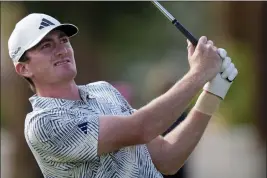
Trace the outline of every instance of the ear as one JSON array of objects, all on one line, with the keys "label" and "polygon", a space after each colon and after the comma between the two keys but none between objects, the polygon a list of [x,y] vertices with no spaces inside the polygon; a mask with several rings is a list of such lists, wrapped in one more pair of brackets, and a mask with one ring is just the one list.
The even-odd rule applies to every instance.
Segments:
[{"label": "ear", "polygon": [[25,77],[30,78],[31,78],[33,74],[32,73],[29,69],[27,64],[25,63],[19,63],[21,62],[15,64],[15,69],[18,74]]}]

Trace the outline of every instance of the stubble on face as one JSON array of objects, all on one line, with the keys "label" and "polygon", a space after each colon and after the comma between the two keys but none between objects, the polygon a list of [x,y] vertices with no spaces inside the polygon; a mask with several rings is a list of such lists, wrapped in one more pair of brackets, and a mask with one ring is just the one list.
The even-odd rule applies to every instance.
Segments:
[{"label": "stubble on face", "polygon": [[28,54],[30,60],[28,64],[33,73],[33,80],[40,83],[47,84],[51,83],[55,84],[57,83],[74,79],[77,73],[76,68],[76,64],[75,62],[73,49],[70,43],[69,39],[64,32],[58,31],[53,31],[43,38],[42,41],[29,51]]}]

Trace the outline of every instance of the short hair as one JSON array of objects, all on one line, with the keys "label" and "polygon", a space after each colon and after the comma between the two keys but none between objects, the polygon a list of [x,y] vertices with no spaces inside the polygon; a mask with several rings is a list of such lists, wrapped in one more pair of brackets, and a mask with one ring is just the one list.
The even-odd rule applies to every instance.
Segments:
[{"label": "short hair", "polygon": [[[33,92],[36,92],[36,89],[34,83],[30,78],[26,77],[23,76],[23,77],[27,82],[29,84],[30,88]],[[27,62],[29,59],[27,55],[26,56],[26,52],[25,52],[20,59],[19,62]]]}]

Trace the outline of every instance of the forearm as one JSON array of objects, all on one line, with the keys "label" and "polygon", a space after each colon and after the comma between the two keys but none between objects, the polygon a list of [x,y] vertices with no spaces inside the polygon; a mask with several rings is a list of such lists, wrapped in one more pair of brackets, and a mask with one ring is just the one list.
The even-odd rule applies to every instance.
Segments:
[{"label": "forearm", "polygon": [[194,73],[188,73],[168,91],[164,94],[152,101],[148,104],[140,109],[134,115],[143,122],[139,125],[142,125],[143,129],[143,133],[146,141],[150,141],[156,137],[164,132],[178,118],[185,109],[194,96],[195,96],[204,85],[205,81],[203,81],[203,77],[198,74]]},{"label": "forearm", "polygon": [[193,108],[188,115],[186,119],[171,132],[164,137],[164,143],[162,149],[163,153],[160,155],[164,155],[166,158],[163,164],[168,166],[171,172],[175,172],[179,170],[179,169],[184,163],[188,158],[194,149],[201,138],[207,126],[212,115],[211,115],[216,109],[220,105],[221,99],[215,95],[209,94],[203,91],[199,99],[198,98],[198,103],[201,107],[197,106],[197,108]]}]

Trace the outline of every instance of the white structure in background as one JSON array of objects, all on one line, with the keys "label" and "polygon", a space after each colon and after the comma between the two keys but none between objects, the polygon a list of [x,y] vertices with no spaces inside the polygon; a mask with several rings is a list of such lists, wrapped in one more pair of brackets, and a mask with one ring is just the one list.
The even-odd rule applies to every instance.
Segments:
[{"label": "white structure in background", "polygon": [[[207,129],[200,142],[191,156],[189,160],[188,170],[189,178],[266,178],[266,145],[264,146],[260,145],[258,136],[255,129],[250,126],[246,127],[246,126],[235,128],[227,128],[223,127],[219,124],[210,123]],[[212,118],[216,120],[218,118]]]},{"label": "white structure in background", "polygon": [[13,174],[12,167],[12,162],[15,151],[15,147],[14,140],[10,134],[5,130],[1,128],[1,178],[13,178],[12,172]]}]

